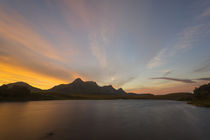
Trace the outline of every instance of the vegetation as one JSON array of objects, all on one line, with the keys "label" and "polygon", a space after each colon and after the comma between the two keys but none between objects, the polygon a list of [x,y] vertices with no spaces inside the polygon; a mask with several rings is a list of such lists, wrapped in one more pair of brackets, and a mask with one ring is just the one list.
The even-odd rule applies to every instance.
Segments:
[{"label": "vegetation", "polygon": [[206,107],[210,107],[210,83],[203,85],[198,88],[195,88],[193,96],[192,101],[189,102],[189,103],[194,105]]},{"label": "vegetation", "polygon": [[192,98],[193,94],[191,93],[169,93],[171,94],[160,95],[156,95],[150,98],[153,99],[168,100],[184,101],[188,101],[192,100]]},{"label": "vegetation", "polygon": [[53,97],[46,94],[38,93],[31,93],[31,92],[27,87],[16,85],[10,87],[7,85],[4,85],[0,86],[0,101],[22,101],[35,100],[39,100],[54,99]]},{"label": "vegetation", "polygon": [[[192,95],[192,93],[174,93],[163,95],[144,94],[126,93],[122,90],[116,90],[111,86],[100,87],[96,84],[91,84],[94,82],[83,82],[79,80],[77,80],[77,81],[67,85],[60,85],[55,88],[61,90],[45,90],[45,91],[31,86],[26,83],[20,82],[0,86],[0,101],[19,101],[42,100],[76,100],[80,99],[81,100],[99,100],[122,99],[139,99],[162,100],[169,100],[188,101],[189,104],[200,106],[210,107],[210,83],[208,84],[203,85],[198,88],[195,88],[195,89]],[[80,88],[84,90],[85,89],[93,89],[89,91],[95,91],[91,93],[90,94],[88,90],[86,93],[80,92]],[[94,93],[99,89],[100,93]],[[70,93],[66,91],[70,90],[71,89]]]},{"label": "vegetation", "polygon": [[26,96],[30,95],[30,90],[28,88],[21,86],[14,86],[10,88],[6,85],[4,85],[0,87],[0,96],[3,97],[10,97],[19,98],[28,97]]},{"label": "vegetation", "polygon": [[188,93],[176,93],[164,95],[141,94],[114,94],[116,95],[110,94],[80,94],[76,93],[76,94],[53,92],[48,92],[50,91],[44,92],[38,92],[34,93],[29,90],[28,87],[27,87],[16,85],[10,86],[4,85],[0,87],[0,101],[19,101],[38,100],[84,100],[102,100],[121,99],[149,99],[156,100],[154,99],[165,100],[186,100],[191,99],[192,94]]}]

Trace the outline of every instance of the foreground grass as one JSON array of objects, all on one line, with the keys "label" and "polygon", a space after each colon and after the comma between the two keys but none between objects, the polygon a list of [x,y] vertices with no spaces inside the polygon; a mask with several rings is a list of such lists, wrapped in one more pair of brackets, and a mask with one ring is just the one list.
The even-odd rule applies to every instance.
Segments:
[{"label": "foreground grass", "polygon": [[193,94],[189,93],[175,93],[163,95],[101,95],[91,94],[93,95],[87,94],[70,94],[52,93],[32,93],[28,96],[24,97],[0,97],[0,101],[32,101],[51,100],[107,100],[126,99],[147,100],[170,100],[183,101],[187,101],[187,103],[198,106],[206,107],[210,107],[210,99],[206,100],[198,100],[194,98],[193,99]]},{"label": "foreground grass", "polygon": [[30,95],[23,97],[0,97],[0,101],[15,101],[15,100],[19,101],[24,100],[22,101],[33,100],[75,100],[79,99],[90,100],[90,99],[97,100],[104,100],[121,99],[144,99],[163,100],[171,100],[186,101],[190,100],[192,98],[192,94],[188,93],[176,93],[164,95],[106,95],[88,94],[70,94],[52,93],[31,93]]},{"label": "foreground grass", "polygon": [[18,96],[3,96],[5,97],[0,96],[0,101],[4,101],[2,102],[7,101],[33,101],[48,100],[55,100],[59,98],[57,98],[47,94],[41,93],[30,93],[29,95],[25,96],[20,96],[22,97]]},{"label": "foreground grass", "polygon": [[208,100],[199,100],[195,101],[191,101],[187,103],[190,104],[197,106],[204,107],[210,107],[210,101]]},{"label": "foreground grass", "polygon": [[164,95],[105,95],[87,94],[69,94],[51,93],[46,93],[49,95],[55,98],[56,99],[73,99],[71,100],[76,99],[82,99],[87,100],[91,99],[100,100],[122,99],[144,99],[161,100],[173,100],[184,101],[188,101],[192,99],[192,94],[190,93],[176,93]]},{"label": "foreground grass", "polygon": [[210,107],[210,98],[206,99],[201,99],[203,100],[199,99],[192,99],[192,100],[187,103],[190,104],[197,106],[204,107]]}]

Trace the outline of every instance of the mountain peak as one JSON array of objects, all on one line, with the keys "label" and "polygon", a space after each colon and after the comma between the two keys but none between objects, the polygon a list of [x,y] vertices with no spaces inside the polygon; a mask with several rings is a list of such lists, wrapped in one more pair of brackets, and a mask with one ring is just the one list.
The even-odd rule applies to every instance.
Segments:
[{"label": "mountain peak", "polygon": [[56,86],[51,89],[47,90],[49,91],[58,93],[73,94],[97,94],[101,95],[102,94],[108,95],[127,94],[121,89],[122,90],[117,90],[111,85],[104,86],[102,87],[98,85],[97,84],[96,82],[92,81],[84,81],[79,78],[76,78],[72,83],[68,84],[64,84]]},{"label": "mountain peak", "polygon": [[30,86],[28,83],[20,81],[16,82],[8,84],[9,85],[14,86],[12,85],[25,86]]},{"label": "mountain peak", "polygon": [[40,92],[41,90],[41,89],[34,87],[27,83],[26,82],[18,81],[18,82],[7,84],[8,87],[19,86],[21,86],[26,87],[33,92]]},{"label": "mountain peak", "polygon": [[121,88],[120,87],[117,91],[122,94],[123,94],[127,93]]},{"label": "mountain peak", "polygon": [[74,80],[73,83],[82,83],[84,82],[80,79],[82,78],[78,78]]}]

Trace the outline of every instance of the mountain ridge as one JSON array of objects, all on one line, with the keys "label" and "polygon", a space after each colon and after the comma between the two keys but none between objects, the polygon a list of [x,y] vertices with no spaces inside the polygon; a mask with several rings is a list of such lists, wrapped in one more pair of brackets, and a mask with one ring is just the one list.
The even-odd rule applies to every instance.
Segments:
[{"label": "mountain ridge", "polygon": [[17,82],[6,84],[9,88],[12,88],[14,86],[22,86],[26,87],[32,92],[39,92],[44,91],[42,89],[34,87],[29,84],[25,82],[20,81],[18,82]]},{"label": "mountain ridge", "polygon": [[96,82],[92,81],[83,81],[82,79],[78,78],[73,81],[73,82],[66,84],[62,84],[56,85],[53,87],[49,89],[45,90],[43,90],[39,88],[34,87],[29,84],[25,82],[18,82],[6,84],[9,87],[15,86],[15,85],[19,86],[23,86],[28,88],[31,92],[50,92],[54,93],[71,94],[91,94],[114,95],[123,95],[127,94],[122,88],[116,89],[111,85],[99,86]]},{"label": "mountain ridge", "polygon": [[93,81],[84,81],[79,78],[77,78],[71,83],[67,84],[63,84],[57,85],[46,91],[53,92],[59,92],[67,94],[67,93],[76,94],[106,94],[110,95],[114,94],[126,94],[126,92],[122,89],[114,89],[112,85],[100,86],[95,82]]}]

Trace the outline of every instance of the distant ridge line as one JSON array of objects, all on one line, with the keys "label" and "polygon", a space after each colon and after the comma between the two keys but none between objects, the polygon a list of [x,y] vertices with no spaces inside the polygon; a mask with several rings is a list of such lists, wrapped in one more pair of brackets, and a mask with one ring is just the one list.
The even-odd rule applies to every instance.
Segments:
[{"label": "distant ridge line", "polygon": [[84,81],[80,78],[76,78],[72,83],[66,84],[62,84],[56,85],[53,87],[49,89],[45,90],[43,90],[39,88],[34,87],[25,82],[18,82],[7,84],[10,87],[17,85],[18,86],[22,86],[26,87],[32,92],[52,92],[66,94],[98,94],[115,95],[120,95],[127,94],[122,88],[116,89],[111,85],[99,86],[96,82],[92,81]]}]

